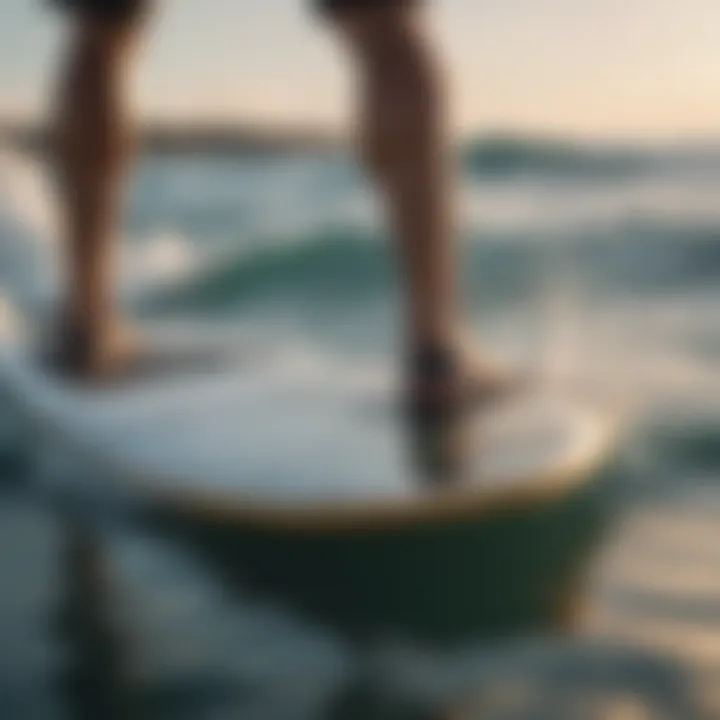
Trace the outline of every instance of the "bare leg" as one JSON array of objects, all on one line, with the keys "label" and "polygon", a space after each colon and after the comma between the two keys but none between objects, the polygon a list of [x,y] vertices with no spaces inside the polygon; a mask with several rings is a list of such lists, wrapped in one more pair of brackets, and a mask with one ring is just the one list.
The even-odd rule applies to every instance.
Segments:
[{"label": "bare leg", "polygon": [[466,351],[460,348],[455,260],[456,236],[451,152],[446,116],[445,84],[433,48],[426,36],[421,9],[403,2],[380,7],[347,9],[335,12],[337,23],[350,46],[356,62],[362,103],[360,130],[361,151],[385,199],[392,229],[399,249],[407,290],[408,345],[411,364],[409,381],[411,397],[447,405],[469,394],[470,388],[479,395],[493,395],[503,383],[496,372],[476,361],[470,369]]},{"label": "bare leg", "polygon": [[85,377],[105,376],[113,373],[129,350],[116,316],[113,294],[115,239],[122,203],[122,190],[130,136],[127,115],[126,77],[139,23],[134,19],[104,19],[81,15],[75,21],[61,84],[56,123],[58,176],[63,210],[63,232],[68,264],[68,297],[59,335],[58,359],[64,371]]},{"label": "bare leg", "polygon": [[444,88],[433,52],[423,33],[416,9],[388,8],[347,11],[338,17],[357,61],[361,98],[360,149],[385,198],[390,219],[400,249],[408,292],[408,318],[411,343],[446,342],[455,319],[452,226],[448,153],[446,142]]}]

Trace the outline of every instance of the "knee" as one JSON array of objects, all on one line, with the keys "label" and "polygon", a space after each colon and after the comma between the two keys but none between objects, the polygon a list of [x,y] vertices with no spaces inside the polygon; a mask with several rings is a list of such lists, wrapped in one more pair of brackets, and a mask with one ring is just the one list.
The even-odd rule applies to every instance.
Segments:
[{"label": "knee", "polygon": [[88,15],[77,15],[66,49],[64,66],[58,81],[54,106],[56,128],[55,147],[61,154],[70,153],[73,158],[83,157],[94,162],[114,161],[125,153],[128,141],[124,131],[127,96],[124,72],[131,54],[132,41],[137,33],[137,25],[133,18],[109,20]]},{"label": "knee", "polygon": [[105,65],[115,62],[126,55],[141,32],[148,5],[140,0],[127,0],[117,4],[117,11],[100,13],[96,10],[86,10],[80,2],[72,20],[73,24],[69,46],[69,55],[78,63]]},{"label": "knee", "polygon": [[134,34],[131,28],[114,24],[110,25],[93,21],[79,21],[68,47],[68,55],[75,64],[83,66],[89,71],[93,68],[98,69],[120,61],[126,54],[130,39]]},{"label": "knee", "polygon": [[63,66],[59,80],[60,100],[69,100],[71,107],[64,105],[63,109],[69,112],[81,112],[82,108],[73,106],[79,97],[86,103],[92,100],[106,102],[105,98],[119,92],[124,69],[132,58],[135,41],[141,31],[136,14],[111,19],[80,11],[73,19],[73,24],[65,48]]},{"label": "knee", "polygon": [[404,17],[378,15],[375,23],[356,28],[351,40],[355,47],[362,93],[361,148],[365,159],[373,168],[387,172],[407,163],[408,154],[421,152],[439,133],[446,109],[444,81],[439,63],[432,46],[421,32]]},{"label": "knee", "polygon": [[444,121],[445,108],[444,87],[440,80],[437,66],[424,49],[402,45],[383,57],[370,59],[367,69],[361,142],[361,148],[366,160],[376,169],[385,172],[398,171],[407,164],[410,155],[414,161],[420,160],[424,149],[429,148],[440,135]]}]

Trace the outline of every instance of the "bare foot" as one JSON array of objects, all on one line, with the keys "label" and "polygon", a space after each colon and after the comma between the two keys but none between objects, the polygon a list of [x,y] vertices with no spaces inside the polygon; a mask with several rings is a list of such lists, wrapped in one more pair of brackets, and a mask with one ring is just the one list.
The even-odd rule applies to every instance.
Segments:
[{"label": "bare foot", "polygon": [[477,440],[471,437],[472,419],[475,412],[502,400],[518,391],[525,384],[511,372],[497,363],[485,359],[483,355],[466,344],[458,345],[453,348],[423,347],[412,356],[408,377],[408,416],[413,453],[421,473],[430,483],[451,483],[462,479],[467,469],[467,456]]},{"label": "bare foot", "polygon": [[421,414],[455,414],[473,410],[502,399],[517,392],[524,384],[520,378],[499,363],[491,360],[475,349],[467,345],[459,345],[455,348],[424,347],[417,351],[411,361],[408,380],[409,407]]},{"label": "bare foot", "polygon": [[140,354],[140,343],[136,334],[126,322],[116,319],[96,329],[82,328],[78,325],[66,321],[61,323],[55,337],[55,341],[50,353],[50,364],[53,370],[67,377],[88,382],[109,382],[120,378],[130,372],[136,363]]}]

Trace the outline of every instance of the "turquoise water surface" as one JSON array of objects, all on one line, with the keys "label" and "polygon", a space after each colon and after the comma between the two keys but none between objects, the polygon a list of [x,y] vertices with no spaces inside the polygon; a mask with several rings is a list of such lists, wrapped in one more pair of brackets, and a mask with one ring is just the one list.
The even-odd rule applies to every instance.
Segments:
[{"label": "turquoise water surface", "polygon": [[[720,204],[720,153],[710,148],[591,148],[510,140],[479,143],[465,152],[459,200],[462,223],[464,293],[471,323],[497,355],[546,369],[559,367],[590,384],[600,378],[632,407],[635,426],[630,454],[636,459],[627,476],[629,502],[641,502],[666,485],[715,485],[720,478]],[[93,717],[93,693],[104,692],[114,707],[133,702],[129,717],[188,718],[319,718],[359,663],[342,638],[255,598],[232,604],[204,569],[170,545],[124,536],[110,546],[114,587],[110,603],[126,631],[118,646],[92,625],[92,609],[84,608],[77,619],[62,563],[67,536],[57,519],[24,489],[12,445],[4,448],[0,497],[0,636],[0,719]],[[124,298],[138,313],[201,317],[258,327],[284,338],[300,338],[320,355],[391,362],[396,355],[400,310],[395,262],[373,193],[351,161],[342,155],[315,157],[144,158],[136,169],[125,236],[122,276]],[[9,152],[0,158],[0,288],[13,302],[41,305],[56,294],[55,227],[50,193],[41,185],[36,165]],[[449,694],[473,682],[466,657],[446,664],[394,638],[367,663],[384,678],[402,676],[403,692],[419,704]],[[360,699],[338,713],[362,712]]]}]

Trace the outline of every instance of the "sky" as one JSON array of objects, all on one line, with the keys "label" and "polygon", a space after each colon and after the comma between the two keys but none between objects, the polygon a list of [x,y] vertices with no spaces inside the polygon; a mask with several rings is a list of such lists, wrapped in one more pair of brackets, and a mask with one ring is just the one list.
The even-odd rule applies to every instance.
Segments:
[{"label": "sky", "polygon": [[[430,0],[431,27],[450,73],[455,128],[464,135],[498,131],[595,137],[658,138],[720,137],[720,0]],[[352,78],[344,53],[329,29],[308,11],[309,0],[160,0],[141,53],[134,98],[139,116],[175,120],[198,119],[339,128],[352,115]],[[47,0],[3,0],[0,27],[0,116],[39,116],[45,109],[63,44],[63,20],[45,7]]]}]

